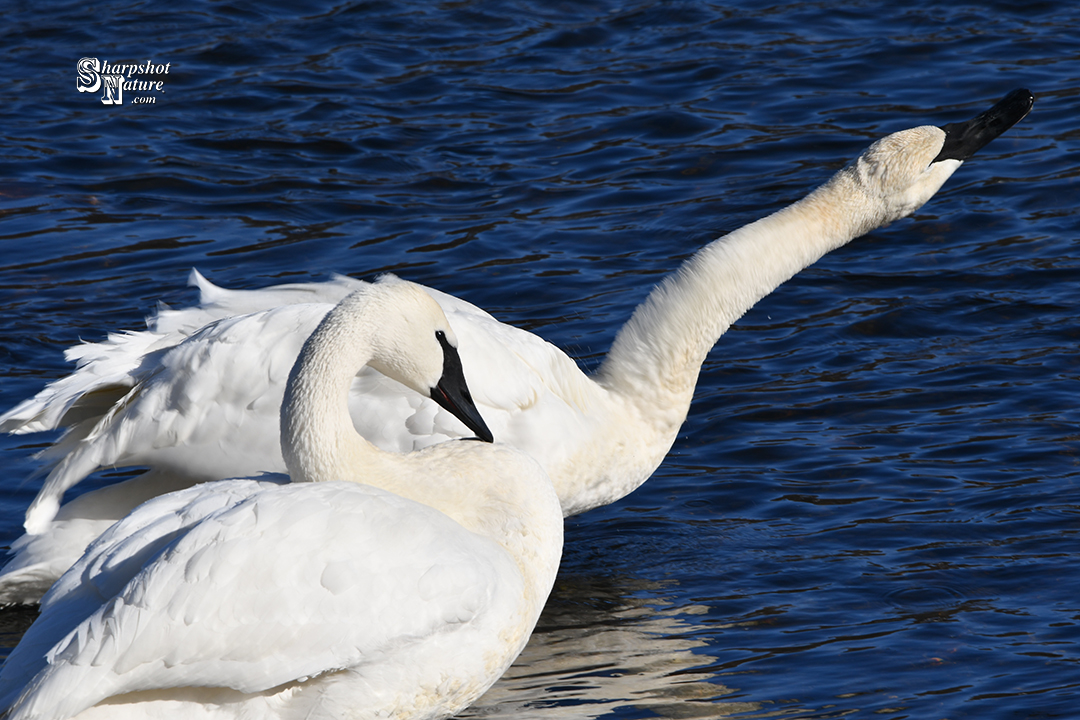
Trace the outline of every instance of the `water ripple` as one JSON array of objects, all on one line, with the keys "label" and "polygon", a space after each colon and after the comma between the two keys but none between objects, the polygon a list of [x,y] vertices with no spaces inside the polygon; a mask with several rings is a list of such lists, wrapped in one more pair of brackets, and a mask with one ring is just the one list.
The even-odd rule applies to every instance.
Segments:
[{"label": "water ripple", "polygon": [[[978,154],[913,218],[874,232],[805,271],[754,308],[722,338],[702,369],[694,406],[668,460],[644,487],[621,502],[569,521],[563,572],[533,642],[469,717],[835,717],[854,714],[955,718],[1070,716],[1076,707],[1079,609],[1072,590],[1080,516],[1076,395],[1080,248],[1076,202],[1079,11],[1058,3],[882,4],[613,2],[353,3],[260,4],[196,2],[172,6],[125,0],[108,7],[72,2],[10,7],[0,37],[8,76],[0,163],[0,405],[10,406],[67,371],[61,349],[112,330],[137,329],[159,300],[178,305],[194,300],[182,283],[192,265],[233,287],[393,271],[463,297],[554,342],[592,368],[648,288],[706,241],[799,198],[879,135],[919,123],[964,120],[1013,87],[1029,86],[1039,97],[1031,117]],[[84,57],[172,63],[156,104],[109,107],[75,90],[75,62]],[[7,479],[0,506],[5,543],[17,537],[43,438],[0,438]],[[3,643],[13,644],[29,616],[2,613]]]}]

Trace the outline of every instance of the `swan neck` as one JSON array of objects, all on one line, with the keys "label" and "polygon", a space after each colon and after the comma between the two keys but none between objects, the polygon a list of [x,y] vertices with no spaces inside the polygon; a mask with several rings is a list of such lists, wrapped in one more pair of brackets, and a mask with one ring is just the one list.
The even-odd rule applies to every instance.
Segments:
[{"label": "swan neck", "polygon": [[349,388],[356,373],[372,358],[373,352],[365,323],[343,323],[342,313],[331,311],[305,344],[290,374],[283,401],[281,416],[281,449],[292,482],[318,482],[338,480],[359,481],[361,476],[371,476],[371,484],[375,484],[383,453],[356,432],[349,413],[348,402]]},{"label": "swan neck", "polygon": [[720,238],[698,251],[652,291],[619,333],[599,373],[600,382],[641,406],[645,416],[655,417],[674,433],[686,417],[700,368],[709,350],[726,330],[753,305],[799,271],[826,254],[886,221],[881,202],[865,196],[852,164],[802,200]]}]

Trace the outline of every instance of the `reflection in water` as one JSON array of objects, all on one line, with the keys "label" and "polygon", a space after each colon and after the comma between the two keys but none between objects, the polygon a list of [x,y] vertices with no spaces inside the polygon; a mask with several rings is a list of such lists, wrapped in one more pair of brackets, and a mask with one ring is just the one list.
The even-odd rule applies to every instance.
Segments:
[{"label": "reflection in water", "polygon": [[37,606],[30,607],[24,606],[15,606],[0,609],[0,661],[6,660],[7,655],[18,643],[22,636],[38,616]]},{"label": "reflection in water", "polygon": [[758,703],[728,702],[722,698],[732,691],[717,683],[713,672],[702,667],[709,659],[693,652],[706,644],[693,636],[701,629],[692,618],[706,610],[699,606],[674,607],[662,597],[665,585],[634,578],[595,578],[563,575],[559,579],[528,646],[507,673],[473,707],[458,717],[506,717],[520,720],[558,718],[597,718],[616,711],[623,717],[632,709],[634,716],[676,718],[717,718],[757,709]]}]

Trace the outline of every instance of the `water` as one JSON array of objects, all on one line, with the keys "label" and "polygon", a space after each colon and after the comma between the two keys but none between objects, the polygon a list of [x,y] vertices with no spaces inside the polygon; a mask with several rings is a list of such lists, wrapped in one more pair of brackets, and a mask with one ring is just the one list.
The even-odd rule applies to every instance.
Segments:
[{"label": "water", "polygon": [[[7,72],[0,156],[0,406],[9,407],[67,371],[62,348],[140,323],[160,299],[177,306],[195,300],[183,279],[193,265],[220,284],[242,287],[388,270],[456,294],[545,337],[593,368],[650,286],[708,240],[797,199],[882,134],[911,126],[968,119],[1016,86],[1036,92],[1034,113],[975,157],[918,213],[828,256],[762,301],[722,338],[704,366],[692,411],[669,458],[645,486],[618,503],[569,520],[564,567],[538,630],[516,666],[466,716],[529,718],[762,717],[1072,718],[1080,695],[1078,376],[1077,112],[1080,78],[1080,11],[1063,3],[820,3],[522,2],[313,4],[298,10],[291,3],[66,3],[7,7],[0,50]],[[106,105],[76,90],[76,62],[79,58],[171,64],[153,104]],[[32,454],[51,438],[2,437],[1,540],[13,541],[34,490]],[[0,612],[0,644],[13,645],[30,617],[26,612]]]}]

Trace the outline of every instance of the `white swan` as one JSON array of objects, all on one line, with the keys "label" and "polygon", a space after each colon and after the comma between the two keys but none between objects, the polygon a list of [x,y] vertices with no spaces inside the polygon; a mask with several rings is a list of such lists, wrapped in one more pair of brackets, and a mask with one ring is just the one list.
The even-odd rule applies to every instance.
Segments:
[{"label": "white swan", "polygon": [[[913,212],[931,197],[966,158],[1021,119],[1032,108],[1032,93],[1019,89],[973,120],[943,127],[921,126],[882,138],[805,199],[720,238],[699,251],[653,291],[618,334],[606,360],[594,377],[587,377],[570,358],[541,338],[498,321],[470,304],[431,289],[458,334],[470,388],[496,438],[528,451],[547,468],[567,516],[617,500],[644,482],[664,458],[686,416],[702,361],[719,336],[751,306],[801,269],[859,235]],[[145,498],[192,483],[283,468],[276,446],[277,413],[286,373],[300,345],[330,306],[362,282],[341,277],[330,283],[280,286],[259,291],[226,291],[194,275],[203,295],[200,308],[160,312],[150,331],[110,336],[106,342],[75,347],[66,354],[80,366],[0,418],[0,429],[20,433],[67,426],[70,432],[45,455],[57,463],[27,513],[26,534],[15,542],[14,556],[0,576],[0,602],[33,602],[98,533]],[[352,384],[353,420],[359,432],[384,449],[410,450],[466,433],[465,428],[436,405],[367,368]],[[153,471],[122,485],[88,494],[55,513],[64,492],[96,468],[148,465]]]},{"label": "white swan", "polygon": [[511,446],[457,440],[404,455],[378,450],[353,430],[346,398],[355,371],[367,362],[425,396],[432,395],[486,436],[486,428],[468,397],[455,349],[456,339],[438,305],[419,287],[392,277],[351,294],[329,313],[306,343],[285,390],[280,433],[290,477],[275,482],[240,479],[203,484],[149,501],[103,534],[44,597],[41,614],[0,672],[0,704],[8,720],[81,718],[442,718],[466,708],[504,672],[526,643],[554,581],[562,547],[562,512],[550,480],[536,461]]}]

